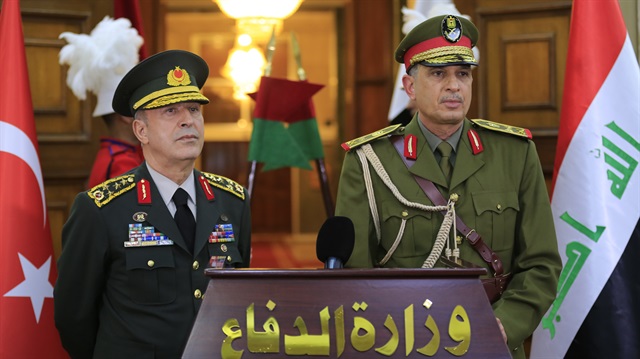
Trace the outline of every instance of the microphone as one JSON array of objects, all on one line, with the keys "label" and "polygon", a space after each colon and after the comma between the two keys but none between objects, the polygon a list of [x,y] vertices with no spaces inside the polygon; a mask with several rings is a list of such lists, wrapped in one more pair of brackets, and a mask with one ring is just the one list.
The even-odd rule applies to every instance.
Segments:
[{"label": "microphone", "polygon": [[343,268],[343,264],[348,260],[353,250],[355,239],[355,233],[353,223],[348,217],[336,216],[329,218],[325,221],[320,229],[317,237],[316,248],[317,257],[321,262],[325,263],[325,269],[334,269]]}]

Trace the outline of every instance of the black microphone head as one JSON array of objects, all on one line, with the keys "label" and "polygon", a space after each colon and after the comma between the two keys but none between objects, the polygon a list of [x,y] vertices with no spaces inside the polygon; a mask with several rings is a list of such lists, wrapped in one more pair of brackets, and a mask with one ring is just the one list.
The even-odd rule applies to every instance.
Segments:
[{"label": "black microphone head", "polygon": [[346,263],[350,256],[353,250],[355,238],[355,233],[353,223],[348,217],[339,216],[335,216],[329,218],[325,221],[320,229],[317,237],[316,248],[317,258],[324,263],[328,259],[333,257],[339,259],[342,263]]}]

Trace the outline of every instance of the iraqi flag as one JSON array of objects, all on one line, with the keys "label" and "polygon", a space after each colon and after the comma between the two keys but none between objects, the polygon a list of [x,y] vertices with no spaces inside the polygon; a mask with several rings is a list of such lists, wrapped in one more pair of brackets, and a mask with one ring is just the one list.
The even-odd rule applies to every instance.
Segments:
[{"label": "iraqi flag", "polygon": [[5,75],[0,77],[0,274],[0,358],[62,358],[67,356],[61,346],[53,315],[53,285],[57,276],[47,213],[42,173],[38,153],[38,146],[30,92],[19,2],[4,0],[0,15],[0,68],[5,69]]},{"label": "iraqi flag", "polygon": [[640,71],[617,0],[574,0],[573,5],[568,54],[554,176],[552,207],[560,252],[564,266],[560,276],[557,297],[533,335],[531,358],[640,358],[640,230],[638,226],[640,213]]}]

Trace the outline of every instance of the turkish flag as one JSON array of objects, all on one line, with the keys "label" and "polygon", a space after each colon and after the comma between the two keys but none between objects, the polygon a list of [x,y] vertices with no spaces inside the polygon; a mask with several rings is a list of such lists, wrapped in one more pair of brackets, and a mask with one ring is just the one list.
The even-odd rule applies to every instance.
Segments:
[{"label": "turkish flag", "polygon": [[68,357],[62,347],[54,324],[53,307],[53,286],[57,275],[47,214],[43,180],[38,153],[38,146],[29,83],[19,2],[4,0],[0,14],[0,66],[6,73],[0,77],[0,358],[61,358]]}]

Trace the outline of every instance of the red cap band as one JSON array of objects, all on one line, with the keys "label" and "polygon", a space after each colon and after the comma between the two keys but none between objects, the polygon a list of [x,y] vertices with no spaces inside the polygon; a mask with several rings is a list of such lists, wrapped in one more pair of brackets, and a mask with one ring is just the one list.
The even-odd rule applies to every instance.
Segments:
[{"label": "red cap band", "polygon": [[447,40],[444,37],[440,36],[422,42],[417,44],[413,46],[405,52],[404,59],[404,63],[406,71],[411,65],[411,59],[416,55],[429,50],[440,47],[455,46],[465,47],[471,49],[471,39],[463,35],[458,42],[452,43]]}]

